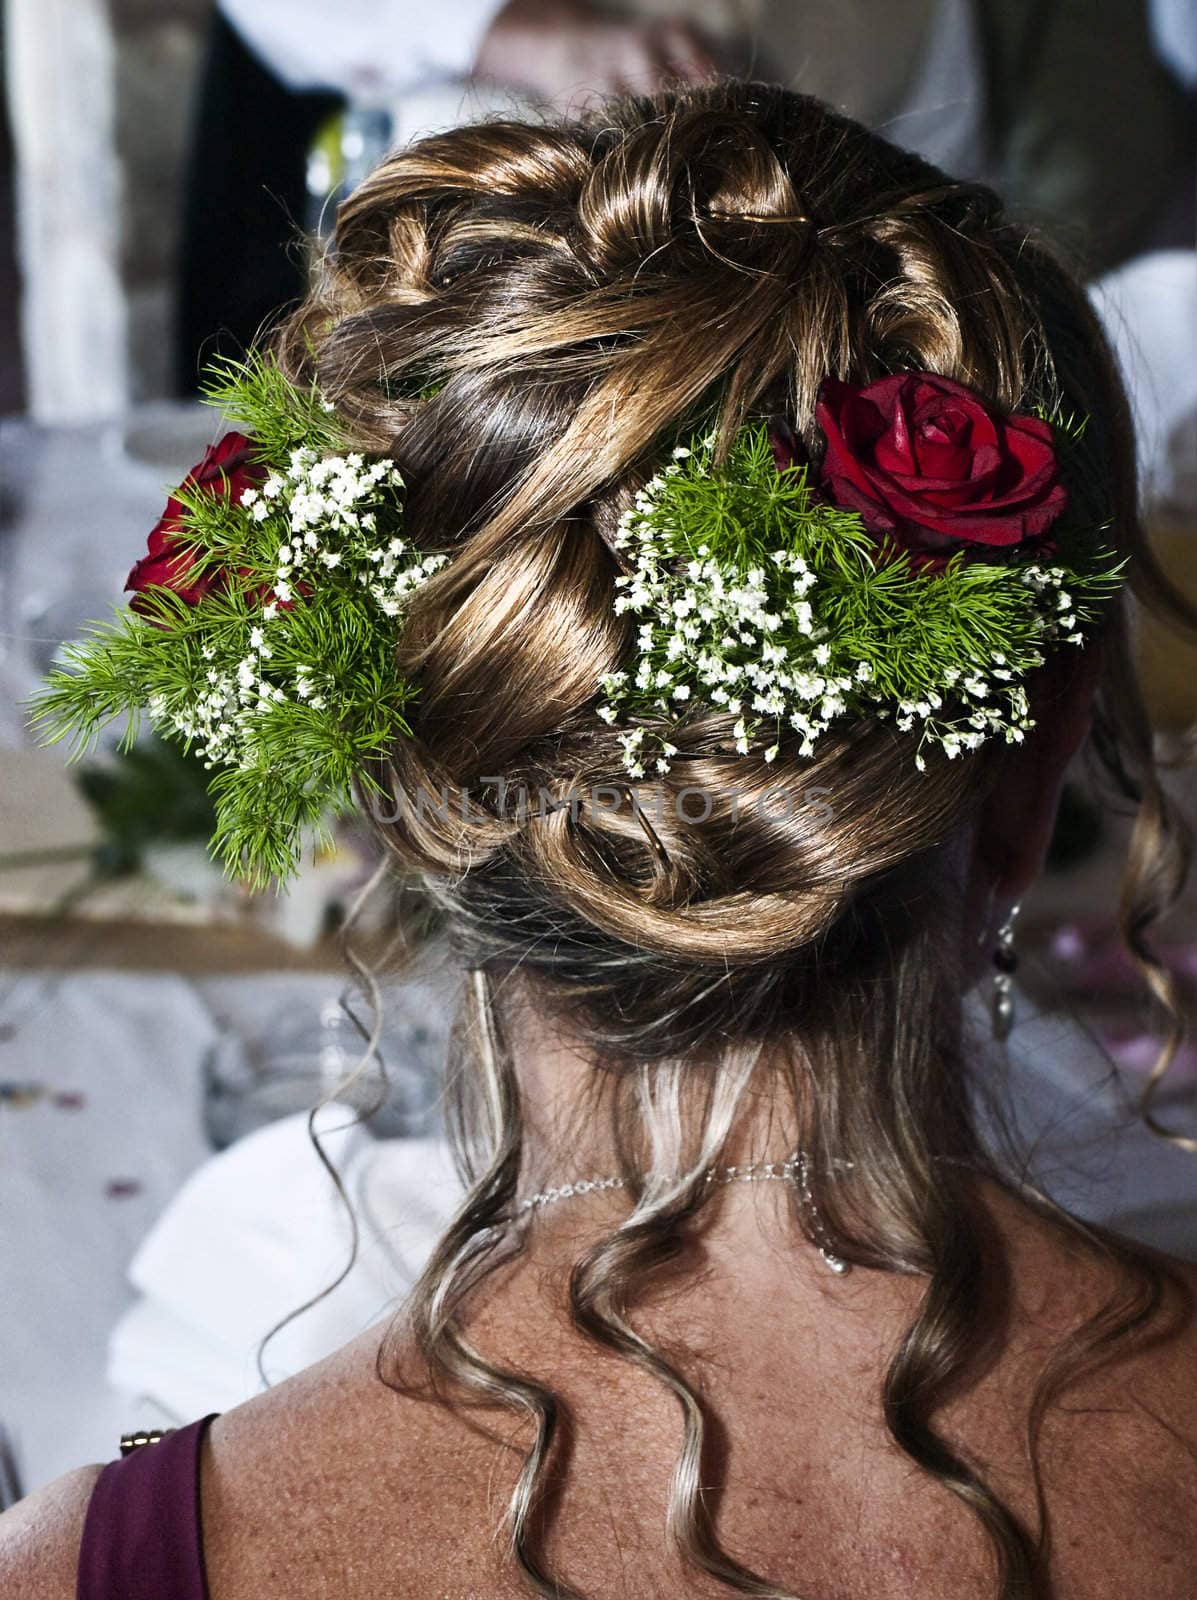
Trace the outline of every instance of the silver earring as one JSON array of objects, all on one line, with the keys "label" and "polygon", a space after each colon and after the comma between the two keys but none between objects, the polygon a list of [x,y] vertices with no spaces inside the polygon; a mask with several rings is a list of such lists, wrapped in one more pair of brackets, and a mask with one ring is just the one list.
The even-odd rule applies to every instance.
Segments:
[{"label": "silver earring", "polygon": [[1020,907],[1014,904],[997,934],[997,941],[992,958],[994,969],[992,1001],[992,1023],[994,1039],[1004,1043],[1012,1030],[1014,1011],[1012,978],[1018,967],[1018,956],[1014,946],[1015,923]]}]

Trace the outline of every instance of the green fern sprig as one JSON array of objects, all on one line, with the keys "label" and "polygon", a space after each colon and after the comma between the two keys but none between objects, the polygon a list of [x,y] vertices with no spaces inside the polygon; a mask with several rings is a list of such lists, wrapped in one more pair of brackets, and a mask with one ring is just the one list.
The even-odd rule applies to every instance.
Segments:
[{"label": "green fern sprig", "polygon": [[262,463],[277,468],[285,465],[292,450],[306,447],[326,456],[350,448],[337,415],[314,381],[304,387],[294,384],[265,352],[251,351],[245,358],[217,357],[208,367],[200,392],[205,402],[217,409],[228,422],[255,440]]},{"label": "green fern sprig", "polygon": [[349,453],[338,423],[315,387],[299,389],[265,356],[255,354],[243,363],[222,362],[210,373],[204,396],[252,440],[258,485],[238,497],[191,483],[173,493],[182,510],[174,543],[186,553],[186,582],[207,579],[199,602],[190,605],[169,587],[146,588],[139,596],[140,612],[123,611],[67,647],[31,707],[31,723],[43,742],[71,739],[73,759],[90,747],[107,724],[124,716],[122,748],[135,741],[144,716],[172,741],[199,752],[210,771],[216,826],[211,848],[229,871],[256,888],[287,881],[299,868],[305,841],[327,845],[331,819],[348,808],[366,769],[411,729],[403,713],[414,692],[394,667],[395,640],[405,596],[441,563],[409,548],[403,538],[402,484],[392,464]]},{"label": "green fern sprig", "polygon": [[1021,682],[1061,638],[1079,644],[1121,579],[1121,563],[1092,531],[1060,530],[1068,559],[971,560],[959,553],[934,575],[869,533],[856,513],[829,505],[812,491],[804,466],[777,469],[767,423],[742,427],[721,467],[713,465],[712,438],[701,435],[681,444],[624,517],[617,540],[632,569],[620,579],[619,609],[637,618],[639,642],[634,669],[603,679],[605,721],[628,724],[622,737],[628,771],[642,777],[656,751],[656,769],[667,770],[671,730],[694,702],[725,707],[737,716],[734,742],[742,752],[771,729],[770,760],[787,728],[799,733],[802,753],[840,716],[893,716],[904,731],[921,725],[921,745],[940,744],[952,756],[995,735],[1018,741],[1032,724]]}]

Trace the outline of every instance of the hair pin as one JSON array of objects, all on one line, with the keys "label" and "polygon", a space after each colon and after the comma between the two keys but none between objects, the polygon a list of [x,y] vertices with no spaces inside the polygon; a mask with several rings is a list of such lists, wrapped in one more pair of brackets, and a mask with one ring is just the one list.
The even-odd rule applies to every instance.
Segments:
[{"label": "hair pin", "polygon": [[659,835],[644,811],[635,792],[627,783],[619,785],[623,796],[628,799],[634,816],[639,824],[653,854],[661,868],[667,872],[671,869],[671,862],[667,851]]},{"label": "hair pin", "polygon": [[709,210],[707,214],[710,219],[721,222],[732,221],[739,221],[755,224],[812,224],[812,217],[803,213],[777,214],[761,214],[737,211]]}]

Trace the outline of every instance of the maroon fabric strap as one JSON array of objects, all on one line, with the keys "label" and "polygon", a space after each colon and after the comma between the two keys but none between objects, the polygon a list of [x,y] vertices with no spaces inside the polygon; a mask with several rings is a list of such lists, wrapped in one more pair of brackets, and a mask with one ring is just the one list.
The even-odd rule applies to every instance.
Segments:
[{"label": "maroon fabric strap", "polygon": [[199,1474],[202,1439],[215,1413],[167,1434],[159,1442],[140,1446],[129,1455],[107,1464],[95,1483],[83,1530],[77,1581],[77,1600],[208,1600],[202,1541]]}]

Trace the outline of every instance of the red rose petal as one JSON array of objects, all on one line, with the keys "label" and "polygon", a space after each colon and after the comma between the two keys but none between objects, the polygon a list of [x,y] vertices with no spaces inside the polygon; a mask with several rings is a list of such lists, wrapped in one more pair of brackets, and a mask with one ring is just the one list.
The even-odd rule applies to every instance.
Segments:
[{"label": "red rose petal", "polygon": [[[150,603],[142,599],[140,593],[152,585],[169,589],[188,606],[229,583],[229,573],[210,566],[196,573],[199,548],[188,536],[185,505],[171,495],[160,519],[148,536],[147,553],[130,571],[125,589],[135,591],[129,606],[142,614],[151,611]],[[268,470],[253,458],[258,450],[253,440],[235,431],[224,436],[206,451],[204,457],[185,479],[182,489],[198,489],[239,502],[247,489],[262,484]]]},{"label": "red rose petal", "polygon": [[919,441],[916,463],[918,475],[925,480],[938,482],[944,485],[958,483],[970,476],[973,460],[972,452],[967,443],[952,439],[923,436]]},{"label": "red rose petal", "polygon": [[968,444],[972,434],[972,423],[967,413],[957,405],[939,409],[929,408],[927,415],[917,418],[917,433],[919,438],[934,443],[945,443],[955,445]]},{"label": "red rose petal", "polygon": [[873,452],[873,461],[884,472],[894,474],[917,472],[910,422],[901,391],[895,395],[895,404],[890,417],[889,429],[878,437]]}]

